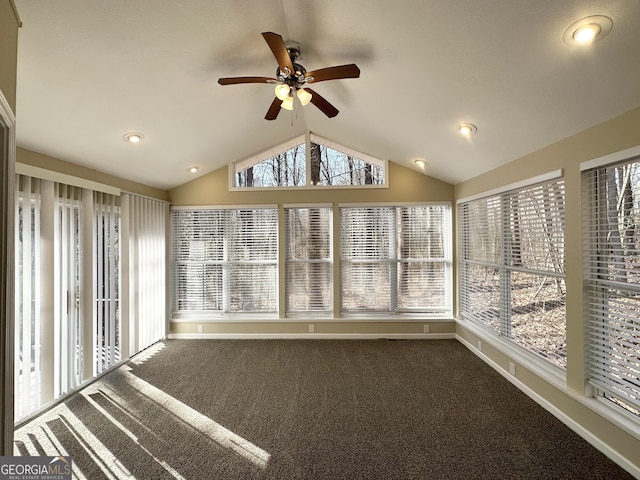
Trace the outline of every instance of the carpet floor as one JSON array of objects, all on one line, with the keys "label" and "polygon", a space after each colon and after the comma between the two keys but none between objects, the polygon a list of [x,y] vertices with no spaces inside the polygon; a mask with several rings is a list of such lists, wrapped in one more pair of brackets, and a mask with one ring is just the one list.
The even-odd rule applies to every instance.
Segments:
[{"label": "carpet floor", "polygon": [[170,340],[157,344],[17,430],[15,434],[16,455],[72,455],[74,476],[91,480],[110,479],[386,479],[630,479],[634,478],[535,403],[456,340],[393,341],[381,340]]}]

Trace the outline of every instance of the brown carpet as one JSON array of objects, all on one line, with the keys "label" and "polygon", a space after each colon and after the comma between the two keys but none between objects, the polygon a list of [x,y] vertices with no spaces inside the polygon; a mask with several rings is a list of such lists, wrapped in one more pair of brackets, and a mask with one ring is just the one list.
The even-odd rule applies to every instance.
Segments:
[{"label": "brown carpet", "polygon": [[601,479],[613,480],[633,478],[517,389],[456,340],[397,341],[261,340],[169,340],[156,346],[16,431],[16,449],[22,454],[70,454],[74,459],[74,470],[79,478],[200,479]]}]

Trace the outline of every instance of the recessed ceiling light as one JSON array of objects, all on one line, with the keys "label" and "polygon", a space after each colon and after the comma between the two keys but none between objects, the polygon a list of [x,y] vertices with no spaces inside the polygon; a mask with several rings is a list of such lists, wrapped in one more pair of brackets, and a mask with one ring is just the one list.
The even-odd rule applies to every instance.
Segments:
[{"label": "recessed ceiling light", "polygon": [[128,132],[123,136],[123,140],[129,143],[137,143],[141,142],[144,138],[144,135],[138,132]]},{"label": "recessed ceiling light", "polygon": [[462,135],[467,137],[477,132],[477,127],[474,125],[470,123],[461,123],[457,125],[458,132]]},{"label": "recessed ceiling light", "polygon": [[193,166],[188,169],[188,171],[191,173],[195,173],[200,169],[196,166]]},{"label": "recessed ceiling light", "polygon": [[425,170],[427,166],[427,162],[425,160],[421,159],[418,159],[414,160],[414,162],[417,166],[423,170]]},{"label": "recessed ceiling light", "polygon": [[605,16],[596,15],[583,18],[575,22],[566,29],[563,36],[564,42],[569,45],[585,45],[590,44],[605,37],[612,29],[613,24],[611,19]]}]

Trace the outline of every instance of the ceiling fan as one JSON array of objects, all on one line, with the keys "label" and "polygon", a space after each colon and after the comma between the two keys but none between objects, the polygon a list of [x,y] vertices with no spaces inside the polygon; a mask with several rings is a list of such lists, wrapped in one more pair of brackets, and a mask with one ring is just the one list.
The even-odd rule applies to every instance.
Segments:
[{"label": "ceiling fan", "polygon": [[221,85],[227,85],[251,83],[266,83],[275,85],[276,97],[268,109],[265,119],[270,120],[276,119],[281,108],[289,110],[293,109],[294,94],[304,106],[310,102],[330,118],[334,117],[340,112],[323,97],[306,85],[323,81],[347,78],[359,78],[360,71],[356,64],[351,64],[329,67],[307,72],[303,66],[296,62],[300,56],[300,45],[291,41],[288,46],[279,34],[271,32],[264,32],[262,34],[278,63],[275,78],[253,76],[220,78],[217,82]]}]

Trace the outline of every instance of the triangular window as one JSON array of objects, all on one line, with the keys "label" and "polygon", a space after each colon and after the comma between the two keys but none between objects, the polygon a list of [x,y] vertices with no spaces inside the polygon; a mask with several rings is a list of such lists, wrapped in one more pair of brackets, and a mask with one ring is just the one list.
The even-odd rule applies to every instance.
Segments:
[{"label": "triangular window", "polygon": [[385,185],[385,173],[384,162],[335,144],[312,134],[310,148],[311,153],[310,170],[310,185],[356,186],[361,185]]},{"label": "triangular window", "polygon": [[319,187],[338,188],[369,187],[382,188],[387,187],[387,162],[347,148],[312,134],[308,133],[253,157],[231,164],[231,189],[264,188],[315,188]]},{"label": "triangular window", "polygon": [[306,182],[306,147],[303,139],[297,138],[292,142],[282,145],[274,152],[265,152],[268,156],[259,161],[254,157],[252,161],[239,162],[235,164],[234,184],[235,188],[294,187],[304,186]]}]

